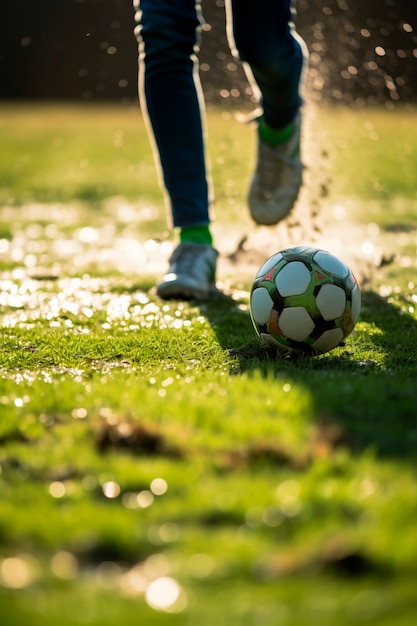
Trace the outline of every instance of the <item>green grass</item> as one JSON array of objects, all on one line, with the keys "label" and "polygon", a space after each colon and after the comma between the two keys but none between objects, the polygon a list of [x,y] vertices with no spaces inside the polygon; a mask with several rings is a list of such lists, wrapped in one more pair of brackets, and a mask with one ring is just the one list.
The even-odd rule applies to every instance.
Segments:
[{"label": "green grass", "polygon": [[[243,203],[253,158],[253,129],[214,109],[208,111],[209,146],[215,190],[216,235],[219,248],[247,237],[237,263],[225,255],[219,268],[227,297],[203,304],[158,301],[152,289],[172,243],[142,118],[137,110],[120,107],[1,106],[3,149],[0,156],[0,320],[0,620],[3,626],[149,625],[240,624],[342,626],[363,623],[384,626],[411,626],[416,618],[417,494],[416,463],[417,432],[416,216],[412,165],[417,157],[417,134],[410,111],[327,109],[311,112],[307,122],[306,189],[291,219],[268,234],[252,228]],[[270,247],[288,242],[326,244],[350,261],[362,280],[363,306],[359,323],[344,345],[321,357],[296,359],[279,358],[256,341],[248,313],[250,281]],[[301,235],[297,222],[306,218]]]}]

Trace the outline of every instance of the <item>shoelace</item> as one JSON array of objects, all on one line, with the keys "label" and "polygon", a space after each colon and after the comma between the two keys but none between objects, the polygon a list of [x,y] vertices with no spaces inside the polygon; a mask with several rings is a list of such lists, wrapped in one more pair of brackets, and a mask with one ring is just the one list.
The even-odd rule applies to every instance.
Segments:
[{"label": "shoelace", "polygon": [[179,248],[174,255],[172,259],[172,265],[180,266],[181,272],[193,274],[193,270],[195,270],[196,262],[196,252],[195,248],[188,247],[186,248]]},{"label": "shoelace", "polygon": [[257,174],[259,178],[260,183],[266,187],[276,187],[277,183],[277,179],[280,175],[281,172],[279,166],[281,163],[293,167],[297,167],[298,165],[297,160],[285,154],[280,150],[261,144],[260,148],[265,154],[259,159],[262,163],[262,168],[258,168]]}]

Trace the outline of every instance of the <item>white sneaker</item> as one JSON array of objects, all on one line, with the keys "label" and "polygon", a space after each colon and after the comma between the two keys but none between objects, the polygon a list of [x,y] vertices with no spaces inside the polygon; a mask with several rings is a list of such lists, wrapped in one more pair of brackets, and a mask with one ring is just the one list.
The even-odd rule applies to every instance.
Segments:
[{"label": "white sneaker", "polygon": [[169,260],[169,271],[157,285],[156,291],[158,296],[164,299],[204,300],[218,293],[215,284],[215,278],[216,264],[218,253],[211,245],[182,242],[174,251]]},{"label": "white sneaker", "polygon": [[300,159],[300,144],[301,116],[299,112],[295,120],[295,130],[292,136],[285,142],[275,147],[270,146],[258,137],[258,155],[256,168],[251,183],[248,195],[248,203],[251,215],[255,222],[262,225],[274,225],[284,218],[291,210],[298,196],[302,181],[302,174],[303,166]]}]

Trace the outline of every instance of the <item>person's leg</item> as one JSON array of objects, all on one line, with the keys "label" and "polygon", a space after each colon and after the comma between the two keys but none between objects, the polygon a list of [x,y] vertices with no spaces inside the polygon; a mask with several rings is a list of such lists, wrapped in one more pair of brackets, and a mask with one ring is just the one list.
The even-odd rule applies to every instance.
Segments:
[{"label": "person's leg", "polygon": [[194,0],[140,0],[136,17],[138,25],[135,31],[139,42],[140,58],[140,97],[142,110],[148,117],[149,126],[157,149],[164,184],[168,193],[174,227],[191,227],[209,224],[209,207],[201,104],[202,100],[195,58],[200,23],[199,16],[199,3]]},{"label": "person's leg", "polygon": [[229,0],[228,11],[228,28],[229,40],[235,47],[240,59],[249,66],[260,92],[264,121],[272,128],[277,129],[285,127],[293,121],[301,105],[300,84],[306,52],[305,44],[296,33],[292,24],[293,17],[291,0],[259,0],[255,3],[251,0]]},{"label": "person's leg", "polygon": [[301,104],[300,85],[307,52],[305,44],[295,32],[292,23],[291,0],[258,0],[254,8],[252,0],[228,0],[227,6],[229,39],[232,49],[246,65],[249,77],[260,99],[263,114],[258,123],[258,158],[248,197],[249,210],[256,223],[269,225],[274,224],[287,215],[295,203],[302,181],[302,165],[300,159],[300,108]]},{"label": "person's leg", "polygon": [[140,76],[140,96],[141,104],[160,165],[163,182],[168,193],[173,226],[180,229],[180,243],[171,256],[168,272],[157,285],[157,293],[161,298],[202,299],[210,297],[215,291],[215,269],[218,252],[211,245],[208,184],[206,174],[202,93],[198,78],[196,53],[198,40],[200,0],[135,0],[138,10],[136,14],[138,25],[135,31],[139,42]]}]

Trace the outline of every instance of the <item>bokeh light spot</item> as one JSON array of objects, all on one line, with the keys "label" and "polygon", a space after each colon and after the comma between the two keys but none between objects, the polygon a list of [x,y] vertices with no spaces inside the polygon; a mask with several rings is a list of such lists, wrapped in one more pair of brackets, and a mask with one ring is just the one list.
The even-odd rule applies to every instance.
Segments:
[{"label": "bokeh light spot", "polygon": [[145,593],[145,599],[148,605],[153,608],[158,610],[175,613],[180,612],[185,609],[187,603],[185,595],[179,583],[174,579],[170,577],[160,577],[153,581],[148,587]]},{"label": "bokeh light spot", "polygon": [[164,479],[160,478],[156,478],[151,482],[150,488],[151,492],[155,495],[158,496],[165,494],[168,488],[168,484],[167,483]]}]

